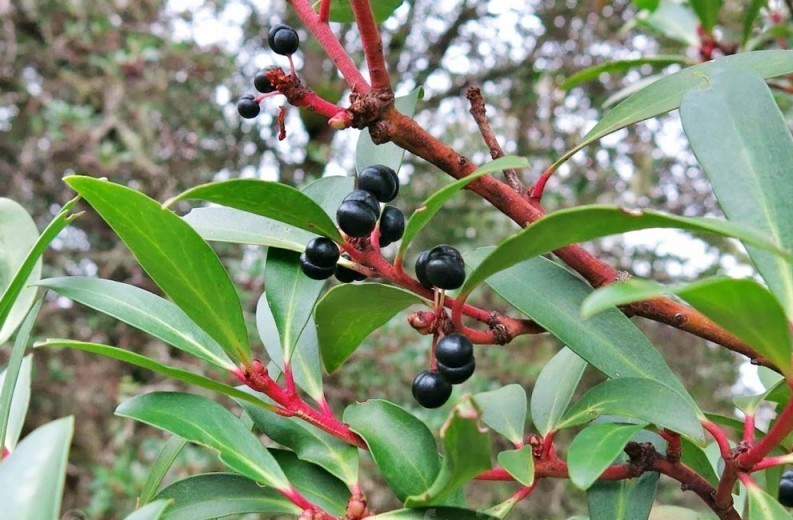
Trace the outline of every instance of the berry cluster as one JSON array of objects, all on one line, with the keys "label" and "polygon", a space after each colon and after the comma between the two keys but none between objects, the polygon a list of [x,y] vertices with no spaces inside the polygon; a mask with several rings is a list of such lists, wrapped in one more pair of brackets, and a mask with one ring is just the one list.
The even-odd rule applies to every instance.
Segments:
[{"label": "berry cluster", "polygon": [[462,285],[465,279],[464,261],[458,250],[448,245],[439,245],[432,249],[421,253],[416,261],[415,270],[417,278],[422,285],[427,288],[437,287],[441,289],[457,289]]},{"label": "berry cluster", "polygon": [[778,499],[781,504],[786,507],[793,507],[793,470],[788,470],[783,473],[779,486]]},{"label": "berry cluster", "polygon": [[426,370],[417,375],[412,384],[412,392],[414,397],[419,404],[427,408],[436,408],[442,406],[450,397],[452,390],[452,385],[462,383],[472,376],[475,369],[475,361],[473,349],[473,345],[469,339],[460,334],[450,334],[440,339],[435,348],[436,370]]},{"label": "berry cluster", "polygon": [[[287,25],[280,24],[271,28],[268,35],[268,42],[271,49],[277,54],[289,57],[291,63],[291,55],[298,50],[300,40],[298,34],[295,29]],[[250,93],[241,97],[237,104],[237,110],[241,117],[248,119],[252,119],[258,116],[260,112],[259,102],[263,99],[264,96],[255,96]],[[262,94],[270,94],[274,92],[275,88],[268,78],[267,73],[271,70],[279,68],[271,65],[260,72],[254,78],[254,86],[256,90]]]}]

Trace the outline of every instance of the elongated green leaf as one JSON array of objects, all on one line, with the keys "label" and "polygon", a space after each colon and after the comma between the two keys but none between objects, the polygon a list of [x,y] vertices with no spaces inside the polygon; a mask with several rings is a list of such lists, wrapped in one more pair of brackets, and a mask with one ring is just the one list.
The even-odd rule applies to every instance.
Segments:
[{"label": "elongated green leaf", "polygon": [[[246,402],[240,402],[252,419],[257,429],[274,441],[294,451],[301,460],[315,464],[323,468],[350,486],[358,483],[358,473],[359,457],[357,448],[344,442],[313,426],[299,418],[291,418],[281,416]],[[257,396],[263,400],[267,400],[266,396],[247,389],[242,389]]]},{"label": "elongated green leaf", "polygon": [[767,0],[750,0],[748,7],[744,10],[744,14],[742,30],[742,37],[741,41],[742,45],[745,45],[751,35],[754,23],[763,7],[767,6]]},{"label": "elongated green leaf", "polygon": [[250,358],[250,350],[239,298],[228,274],[213,250],[189,225],[176,215],[145,195],[123,186],[92,178],[79,176],[70,176],[65,179],[70,186],[87,200],[131,250],[143,268],[168,296],[200,327],[216,340],[235,361],[246,363]]},{"label": "elongated green leaf", "polygon": [[[9,288],[16,274],[24,264],[29,251],[34,248],[38,235],[38,230],[32,218],[22,206],[10,199],[0,197],[0,294],[5,293]],[[22,322],[35,299],[36,289],[28,286],[40,279],[41,271],[41,261],[37,256],[24,284],[25,288],[21,288],[16,295],[9,295],[10,302],[2,304],[0,310],[8,305],[7,316],[0,315],[0,346],[8,339]]]},{"label": "elongated green leaf", "polygon": [[565,80],[559,87],[564,90],[569,90],[583,83],[595,80],[599,78],[601,74],[616,72],[621,73],[645,65],[651,65],[660,67],[664,67],[673,64],[682,64],[693,65],[694,63],[687,57],[683,55],[658,55],[632,59],[612,61],[589,67],[574,74]]},{"label": "elongated green leaf", "polygon": [[696,511],[682,507],[665,505],[653,507],[648,520],[714,520],[718,517],[712,514]]},{"label": "elongated green leaf", "polygon": [[338,369],[368,335],[386,323],[398,313],[411,305],[418,304],[426,301],[413,293],[391,286],[372,283],[364,284],[348,284],[336,286],[325,294],[316,305],[315,318],[321,356],[325,369],[330,373]]},{"label": "elongated green leaf", "polygon": [[440,431],[444,448],[444,455],[440,471],[429,489],[419,495],[410,496],[404,504],[409,507],[434,504],[443,505],[445,500],[480,473],[491,468],[491,439],[486,429],[480,424],[481,416],[474,402],[469,396],[454,407],[449,418]]},{"label": "elongated green leaf", "polygon": [[543,368],[538,377],[531,396],[531,413],[532,421],[540,434],[544,436],[555,430],[559,421],[563,416],[580,381],[587,363],[573,351],[565,347],[558,352]]},{"label": "elongated green leaf", "polygon": [[401,501],[409,496],[418,494],[428,489],[435,479],[440,469],[440,461],[434,437],[424,423],[397,405],[384,400],[370,400],[363,403],[352,405],[345,410],[343,419],[353,431],[360,435],[367,444],[374,460],[390,488]]},{"label": "elongated green leaf", "polygon": [[547,253],[568,245],[587,241],[617,233],[653,228],[677,228],[691,231],[712,233],[723,236],[734,237],[777,254],[780,262],[793,259],[790,253],[782,250],[780,245],[769,242],[764,235],[745,226],[718,219],[681,217],[650,211],[630,211],[617,207],[595,205],[558,211],[546,216],[515,235],[502,242],[486,257],[468,277],[461,290],[461,294],[468,294],[479,284],[494,274],[535,256]]},{"label": "elongated green leaf", "polygon": [[568,463],[571,481],[578,487],[585,490],[589,488],[597,479],[615,460],[622,452],[624,447],[637,431],[641,430],[646,425],[642,424],[601,423],[588,426],[577,435],[570,444],[568,451]]},{"label": "elongated green leaf", "polygon": [[317,505],[324,510],[337,517],[343,516],[345,509],[350,497],[350,491],[344,483],[320,467],[316,465],[300,460],[293,452],[279,449],[271,449],[272,455],[282,468],[289,481],[308,501]]},{"label": "elongated green leaf", "polygon": [[756,485],[747,485],[749,507],[748,520],[777,520],[790,519],[791,515],[776,499],[764,491]]},{"label": "elongated green leaf", "polygon": [[281,183],[251,179],[233,179],[231,180],[201,185],[188,190],[166,202],[163,206],[167,207],[181,200],[201,200],[267,217],[310,232],[326,236],[337,242],[342,242],[342,237],[332,220],[321,207],[307,196],[296,189]]},{"label": "elongated green leaf", "polygon": [[70,416],[46,424],[36,429],[21,441],[14,452],[0,463],[0,503],[4,512],[12,512],[15,518],[54,520],[60,518],[61,501],[65,479],[68,453],[73,433],[74,419]]},{"label": "elongated green leaf", "polygon": [[590,518],[597,519],[622,520],[635,520],[646,519],[650,512],[656,494],[657,484],[659,477],[659,473],[645,473],[638,478],[615,481],[609,481],[597,482],[587,490],[587,495]]},{"label": "elongated green leaf", "polygon": [[719,58],[713,61],[687,68],[656,81],[627,98],[607,113],[596,126],[589,131],[581,143],[565,154],[550,168],[554,170],[580,150],[607,135],[638,122],[667,113],[680,107],[683,97],[689,90],[706,85],[714,69],[724,64],[747,67],[767,78],[793,73],[793,51],[783,50],[747,52]]},{"label": "elongated green leaf", "polygon": [[534,482],[535,477],[534,470],[534,466],[533,447],[530,445],[526,445],[519,449],[500,452],[497,457],[499,464],[517,481],[526,486],[531,486]]},{"label": "elongated green leaf", "polygon": [[[377,145],[373,142],[368,127],[360,132],[356,148],[356,169],[358,173],[369,165],[381,164],[398,171],[401,166],[404,150],[391,142]],[[408,117],[412,117],[415,112],[418,101],[423,98],[423,90],[420,86],[405,95],[397,97],[395,101],[395,108]]]},{"label": "elongated green leaf", "polygon": [[783,309],[771,293],[752,279],[739,279],[717,278],[677,287],[665,287],[650,281],[632,280],[606,287],[593,293],[582,304],[582,315],[589,316],[602,309],[673,293],[680,297],[720,326],[733,333],[775,364],[784,374],[791,375],[791,338],[790,329]]},{"label": "elongated green leaf", "polygon": [[[595,387],[586,393],[568,410],[559,427],[560,429],[588,422],[600,415],[619,415],[642,420],[679,433],[699,443],[704,442],[704,436],[698,418],[699,413],[692,403],[684,399],[681,395],[670,388],[653,380],[626,377],[607,381]],[[638,400],[636,396],[643,396]]]},{"label": "elongated green leaf", "polygon": [[717,22],[718,14],[722,6],[723,0],[690,0],[690,3],[699,20],[702,27],[706,32],[710,33]]},{"label": "elongated green leaf", "polygon": [[411,215],[406,225],[400,246],[399,252],[401,256],[415,237],[441,209],[445,203],[449,200],[459,191],[475,180],[487,174],[506,169],[517,169],[529,167],[528,160],[518,157],[510,156],[496,159],[482,166],[466,177],[446,186],[432,195]]},{"label": "elongated green leaf", "polygon": [[[789,203],[793,194],[793,183],[787,182],[789,175],[788,165],[793,161],[793,139],[786,121],[777,107],[770,90],[760,76],[754,72],[738,67],[719,67],[710,75],[708,84],[684,97],[681,107],[681,117],[684,129],[696,156],[708,176],[720,205],[728,219],[751,227],[769,237],[772,243],[783,249],[793,248],[793,208]],[[793,316],[793,264],[756,248],[756,244],[746,243],[748,253],[770,289],[781,301],[789,318]]]},{"label": "elongated green leaf", "polygon": [[687,6],[679,3],[673,0],[660,0],[658,7],[648,16],[644,17],[637,17],[638,23],[649,27],[669,38],[673,39],[692,46],[698,43],[697,27],[698,23],[695,13]]},{"label": "elongated green leaf", "polygon": [[430,508],[418,508],[402,509],[376,515],[371,520],[425,520],[429,519],[436,520],[491,520],[497,518],[482,512],[459,508],[441,507],[432,507]]},{"label": "elongated green leaf", "polygon": [[162,446],[153,462],[149,467],[148,474],[138,499],[139,504],[146,504],[153,500],[163,480],[177,457],[188,441],[178,436],[173,435]]},{"label": "elongated green leaf", "polygon": [[524,389],[518,384],[511,384],[496,390],[479,393],[473,396],[473,400],[481,411],[482,415],[481,419],[487,426],[505,437],[514,444],[518,444],[522,442],[528,407],[526,393]]},{"label": "elongated green leaf", "polygon": [[262,407],[271,408],[268,404],[251,395],[236,388],[189,371],[164,365],[142,355],[112,346],[65,339],[49,339],[43,342],[36,343],[33,347],[68,347],[109,357],[162,374],[170,378],[213,391],[237,399],[242,399]]},{"label": "elongated green leaf", "polygon": [[169,501],[165,500],[157,500],[141,507],[136,511],[125,517],[125,520],[158,520],[164,517],[165,510],[169,505]]},{"label": "elongated green leaf", "polygon": [[703,449],[685,438],[681,438],[682,453],[681,462],[689,467],[717,488],[719,478]]},{"label": "elongated green leaf", "polygon": [[344,198],[354,189],[355,179],[353,176],[329,176],[315,180],[308,185],[301,191],[319,205],[333,221],[335,224],[336,214],[337,210]]},{"label": "elongated green leaf", "polygon": [[[330,7],[329,20],[334,22],[347,23],[355,22],[355,18],[350,4],[350,0],[331,0]],[[373,0],[370,3],[374,17],[376,22],[380,23],[384,21],[402,4],[403,0]],[[314,11],[319,11],[320,2],[316,1],[313,5]]]},{"label": "elongated green leaf", "polygon": [[178,392],[154,392],[135,397],[124,402],[116,409],[116,415],[133,419],[170,432],[192,442],[206,446],[218,452],[221,460],[237,472],[257,481],[280,490],[290,490],[290,483],[273,457],[251,432],[242,424],[240,420],[225,408],[211,400],[197,395]]},{"label": "elongated green leaf", "polygon": [[232,515],[239,515],[249,513],[274,514],[287,514],[298,516],[302,510],[275,490],[261,487],[256,481],[232,473],[209,473],[192,476],[175,482],[165,488],[157,495],[158,499],[172,500],[172,504],[167,510],[164,518],[168,520],[209,520]]},{"label": "elongated green leaf", "polygon": [[171,302],[145,290],[126,284],[104,279],[75,276],[45,279],[38,284],[61,295],[116,318],[194,356],[202,359],[227,370],[234,370],[235,366],[218,343],[186,315],[181,309]]}]

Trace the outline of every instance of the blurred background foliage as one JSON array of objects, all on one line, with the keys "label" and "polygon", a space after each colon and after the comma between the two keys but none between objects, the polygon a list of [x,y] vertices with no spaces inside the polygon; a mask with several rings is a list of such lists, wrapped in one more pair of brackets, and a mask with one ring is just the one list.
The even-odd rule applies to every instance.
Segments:
[{"label": "blurred background foliage", "polygon": [[[253,74],[265,65],[288,65],[265,47],[267,27],[282,20],[297,27],[304,42],[295,60],[304,82],[330,100],[346,99],[345,87],[316,42],[311,40],[281,0],[0,0],[0,195],[20,201],[42,227],[71,195],[61,177],[76,172],[108,177],[161,200],[203,182],[240,176],[276,179],[299,187],[323,175],[352,174],[357,131],[335,132],[314,114],[292,108],[287,111],[287,139],[279,143],[275,121],[280,101],[266,101],[261,116],[252,123],[238,118],[233,101],[250,90]],[[416,117],[426,128],[480,164],[488,159],[462,93],[469,84],[481,85],[491,121],[507,153],[529,157],[533,166],[522,174],[529,185],[553,160],[576,143],[618,92],[664,69],[647,65],[625,73],[602,74],[565,92],[561,82],[583,68],[616,59],[673,53],[693,63],[700,58],[695,20],[688,5],[675,3],[666,20],[640,13],[636,2],[595,0],[557,2],[552,0],[406,0],[383,28],[385,48],[398,95],[420,84],[426,92]],[[27,430],[68,413],[78,417],[63,509],[79,517],[115,519],[132,510],[149,464],[164,440],[160,433],[112,416],[115,405],[124,398],[146,391],[178,388],[177,384],[136,368],[75,351],[47,352],[36,352],[33,397]],[[682,136],[676,114],[625,129],[577,155],[551,180],[544,199],[549,210],[593,202],[655,208],[684,215],[719,215],[715,200]],[[410,408],[435,428],[446,414],[416,409],[409,391],[411,380],[425,362],[429,341],[405,326],[404,315],[373,335],[347,366],[327,381],[331,401],[337,408],[365,398],[387,398]],[[722,272],[751,274],[741,251],[729,241],[690,237],[677,232],[607,240],[586,246],[618,269],[666,283]],[[747,391],[736,357],[672,329],[637,320],[704,409],[732,415],[731,395]],[[157,291],[109,229],[90,211],[62,235],[45,257],[45,276],[72,274],[99,275]],[[66,337],[118,345],[203,374],[208,368],[119,323],[60,298],[50,296],[40,316],[36,337]],[[453,200],[420,238],[412,254],[444,241],[465,250],[491,245],[517,228],[503,216],[467,192]],[[480,348],[477,376],[461,390],[473,392],[517,381],[530,391],[541,367],[560,346],[551,337],[521,337],[509,346]],[[561,518],[586,511],[584,495],[565,481],[542,481],[536,499],[520,503],[520,517]],[[237,280],[252,321],[255,303],[264,286],[261,250],[220,244],[217,249]],[[403,185],[399,206],[408,212],[449,180],[436,169],[408,155],[400,174]],[[769,2],[752,26],[757,48],[788,47],[792,15],[786,4]],[[714,35],[728,44],[740,42],[745,2],[725,1]],[[219,466],[212,454],[190,447],[181,454],[170,476],[184,476]],[[475,484],[475,505],[491,504],[511,494],[510,485]],[[363,483],[375,509],[393,506],[381,483],[374,479]],[[337,33],[359,63],[363,60],[353,26],[334,26]],[[670,485],[660,495],[666,503],[689,505],[697,502]],[[505,311],[498,297],[482,291],[479,304]],[[784,109],[790,109],[789,99],[779,98]],[[591,372],[586,387],[600,378]]]}]

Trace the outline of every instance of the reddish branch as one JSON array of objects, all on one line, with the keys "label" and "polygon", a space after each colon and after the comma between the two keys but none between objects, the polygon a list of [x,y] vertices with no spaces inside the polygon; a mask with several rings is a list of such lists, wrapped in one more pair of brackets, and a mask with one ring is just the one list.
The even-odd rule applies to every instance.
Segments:
[{"label": "reddish branch", "polygon": [[355,17],[370,75],[371,85],[374,90],[391,91],[390,79],[383,53],[383,47],[381,37],[372,10],[369,0],[349,0]]}]

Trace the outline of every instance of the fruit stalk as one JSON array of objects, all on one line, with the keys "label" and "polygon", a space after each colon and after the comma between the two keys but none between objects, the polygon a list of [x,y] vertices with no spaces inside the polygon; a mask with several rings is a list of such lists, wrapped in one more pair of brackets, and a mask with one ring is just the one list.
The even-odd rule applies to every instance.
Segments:
[{"label": "fruit stalk", "polygon": [[383,53],[383,47],[380,34],[375,20],[369,0],[350,0],[350,2],[360,35],[364,53],[368,66],[372,89],[390,91],[391,83]]}]

